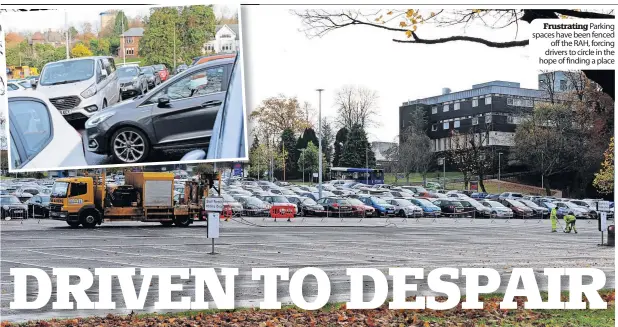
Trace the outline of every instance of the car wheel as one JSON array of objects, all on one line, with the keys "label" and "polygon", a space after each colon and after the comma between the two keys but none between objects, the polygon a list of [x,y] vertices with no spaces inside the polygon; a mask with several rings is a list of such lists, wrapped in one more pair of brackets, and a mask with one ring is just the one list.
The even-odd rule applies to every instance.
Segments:
[{"label": "car wheel", "polygon": [[112,156],[114,157],[115,161],[123,163],[135,163],[140,162],[147,158],[150,150],[150,146],[148,138],[140,131],[134,128],[128,127],[124,127],[115,132],[111,139],[110,147]]},{"label": "car wheel", "polygon": [[81,223],[77,222],[67,221],[67,224],[72,228],[78,228],[80,224]]},{"label": "car wheel", "polygon": [[490,218],[496,218],[497,217],[497,213],[494,211],[492,211],[490,215]]},{"label": "car wheel", "polygon": [[404,211],[405,210],[400,210],[399,212],[399,216],[404,217],[406,217],[406,215]]},{"label": "car wheel", "polygon": [[172,226],[174,222],[172,221],[162,221],[160,222],[161,224],[162,225],[166,227]]}]

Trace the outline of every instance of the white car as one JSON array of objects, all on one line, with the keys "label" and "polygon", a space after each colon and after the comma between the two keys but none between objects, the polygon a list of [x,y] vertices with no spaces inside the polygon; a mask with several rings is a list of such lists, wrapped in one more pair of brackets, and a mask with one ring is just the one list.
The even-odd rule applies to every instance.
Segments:
[{"label": "white car", "polygon": [[32,89],[32,87],[29,81],[25,80],[11,80],[7,82],[7,90],[10,91],[24,90],[28,90]]},{"label": "white car", "polygon": [[462,200],[467,200],[471,198],[465,194],[461,193],[454,192],[450,193],[447,192],[447,197],[452,198],[454,198]]},{"label": "white car", "polygon": [[58,167],[80,167],[87,166],[84,149],[82,143],[82,136],[69,124],[52,104],[45,95],[37,91],[13,91],[8,94],[9,129],[10,137],[9,166],[11,170],[16,169],[41,170],[52,169]]},{"label": "white car", "polygon": [[86,57],[70,59],[47,63],[42,69],[39,81],[32,86],[47,96],[54,107],[68,120],[85,119],[104,108],[112,105],[120,101],[120,90],[119,79],[113,57]]},{"label": "white car", "polygon": [[491,208],[490,215],[490,217],[507,218],[512,218],[513,216],[513,211],[509,208],[498,202],[494,201],[486,200],[487,201],[482,201],[481,204],[487,207]]},{"label": "white car", "polygon": [[422,208],[414,204],[406,199],[389,199],[385,201],[395,207],[395,214],[402,217],[422,217],[424,212]]}]

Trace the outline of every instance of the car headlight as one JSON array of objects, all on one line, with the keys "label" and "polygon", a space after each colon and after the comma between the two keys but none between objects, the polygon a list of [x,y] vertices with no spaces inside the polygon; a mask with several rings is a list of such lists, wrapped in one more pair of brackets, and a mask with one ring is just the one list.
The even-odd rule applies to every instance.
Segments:
[{"label": "car headlight", "polygon": [[85,126],[87,128],[91,128],[96,126],[114,115],[114,112],[107,112],[109,113],[104,113],[97,115],[93,116],[86,121]]},{"label": "car headlight", "polygon": [[93,83],[92,85],[82,92],[79,94],[84,98],[88,98],[93,96],[97,93],[96,84]]}]

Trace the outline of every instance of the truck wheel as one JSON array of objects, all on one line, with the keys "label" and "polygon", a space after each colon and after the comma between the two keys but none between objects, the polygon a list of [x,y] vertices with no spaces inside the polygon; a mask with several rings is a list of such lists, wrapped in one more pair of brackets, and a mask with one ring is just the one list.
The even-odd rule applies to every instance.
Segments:
[{"label": "truck wheel", "polygon": [[94,210],[85,210],[80,216],[80,221],[83,226],[87,228],[94,228],[97,224],[99,221],[99,213]]},{"label": "truck wheel", "polygon": [[187,216],[176,216],[174,222],[176,226],[185,227],[189,226],[191,223],[191,218],[188,214]]},{"label": "truck wheel", "polygon": [[78,228],[80,224],[81,223],[77,222],[67,221],[67,224],[72,228]]},{"label": "truck wheel", "polygon": [[162,221],[160,222],[161,224],[162,225],[166,227],[172,226],[174,222],[172,221]]}]

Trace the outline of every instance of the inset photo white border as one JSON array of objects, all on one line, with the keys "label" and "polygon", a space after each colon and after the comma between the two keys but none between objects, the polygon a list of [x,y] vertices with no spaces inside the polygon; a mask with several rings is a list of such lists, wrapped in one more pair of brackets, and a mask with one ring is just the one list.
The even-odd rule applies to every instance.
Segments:
[{"label": "inset photo white border", "polygon": [[[241,99],[229,99],[226,92],[214,92],[212,98],[201,104],[192,103],[199,111],[209,113],[209,108],[225,106],[242,105],[242,110],[220,112],[220,109],[210,115],[207,122],[215,126],[204,135],[205,142],[200,142],[192,146],[176,146],[174,138],[180,139],[203,138],[199,134],[199,125],[194,124],[197,132],[184,131],[180,128],[172,128],[173,134],[162,137],[156,141],[166,141],[174,145],[153,149],[149,142],[155,130],[154,123],[148,114],[129,121],[130,126],[139,126],[139,122],[151,123],[152,129],[148,132],[138,129],[146,139],[144,152],[156,151],[149,161],[120,162],[111,155],[99,155],[88,150],[89,137],[87,137],[86,118],[78,122],[67,121],[48,99],[56,100],[54,96],[49,96],[40,90],[17,90],[10,93],[6,89],[0,105],[5,123],[1,127],[5,142],[2,148],[3,154],[8,156],[8,172],[30,172],[54,170],[90,169],[97,168],[147,166],[225,162],[243,162],[248,161],[247,111],[245,97],[245,72],[243,56],[242,23],[240,4],[212,4],[217,26],[237,23],[237,28],[229,27],[233,38],[232,46],[224,51],[216,49],[221,47],[220,34],[216,28],[214,38],[204,40],[204,47],[198,57],[213,55],[210,60],[211,64],[216,58],[230,61],[217,70],[228,89],[235,94],[240,94]],[[163,7],[172,7],[171,4],[149,6],[139,5],[111,6],[65,5],[38,11],[8,11],[0,13],[3,31],[28,33],[28,45],[33,46],[32,37],[37,36],[36,43],[47,44],[40,47],[67,49],[67,39],[65,31],[71,28],[75,29],[76,37],[70,40],[69,52],[79,43],[84,43],[82,37],[89,42],[91,39],[102,40],[99,36],[102,31],[103,14],[107,12],[123,11],[126,17],[143,21],[143,17],[150,14],[150,8]],[[46,106],[50,124],[49,137],[46,143],[19,168],[14,169],[11,146],[10,125],[8,110],[8,97],[26,97]],[[188,112],[182,109],[177,117],[162,116],[160,124],[179,127],[179,122]],[[125,55],[115,56],[114,73],[125,63],[131,66],[126,53],[118,49],[118,53],[114,52],[113,56],[121,52]],[[138,101],[132,97],[121,102],[120,107],[129,104],[129,108],[120,109],[141,109],[145,106],[130,105]],[[219,151],[212,150],[210,138],[217,133],[224,141],[217,142]],[[48,159],[57,156],[61,148],[67,151],[55,162]],[[59,16],[55,25],[50,22],[49,16],[51,12]],[[34,20],[41,22],[34,25],[24,26],[21,22]],[[127,47],[127,43],[120,40],[128,39],[128,35],[120,38],[118,47]],[[238,148],[224,146],[228,140],[233,140]],[[6,65],[2,70],[3,81],[8,81]],[[191,53],[187,60],[182,60],[184,64],[191,64],[191,59],[197,58]],[[241,90],[232,91],[234,85],[240,85]],[[107,108],[115,114],[119,112],[117,108]],[[194,2],[188,2],[184,6],[199,5]],[[156,110],[158,105],[151,103],[151,110]],[[100,55],[91,51],[84,56]],[[65,57],[47,62],[55,62],[67,58]],[[168,77],[172,72],[172,67],[168,67]],[[147,88],[146,97],[153,91]],[[94,15],[94,20],[83,19]],[[90,38],[85,38],[85,33],[91,33]],[[130,28],[122,26],[127,34]],[[68,19],[72,12],[75,20]],[[180,56],[181,49],[177,49],[176,55]],[[153,77],[161,78],[155,71]],[[27,124],[37,124],[34,119]],[[3,54],[2,59],[3,66],[6,58]],[[46,40],[51,36],[59,39]],[[206,47],[207,43],[212,44],[212,48]],[[141,95],[127,94],[131,96],[141,97]],[[152,89],[160,84],[155,82]],[[174,8],[182,4],[174,3]],[[215,55],[225,55],[222,59]],[[176,62],[180,64],[180,59],[176,57]],[[158,88],[159,92],[168,88]],[[2,35],[2,44],[6,38]],[[73,87],[80,83],[71,83]],[[116,82],[121,78],[115,76]],[[46,18],[35,18],[42,15]],[[120,19],[122,23],[129,21]],[[210,54],[205,51],[212,49]],[[39,32],[35,35],[33,29]],[[41,67],[36,73],[40,74]],[[173,160],[166,159],[173,156]],[[113,25],[114,21],[107,24]],[[186,147],[186,152],[181,152]],[[239,34],[235,38],[234,33]],[[63,88],[62,92],[69,88]]]}]

